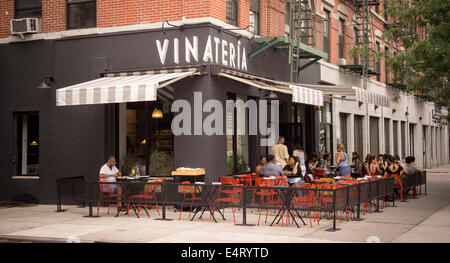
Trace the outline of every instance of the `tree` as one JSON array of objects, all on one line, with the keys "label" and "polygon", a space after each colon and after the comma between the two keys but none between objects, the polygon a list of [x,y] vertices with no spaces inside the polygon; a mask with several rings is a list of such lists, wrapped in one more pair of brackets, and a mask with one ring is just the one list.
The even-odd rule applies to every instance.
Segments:
[{"label": "tree", "polygon": [[[395,53],[385,54],[389,66],[395,76],[394,82],[407,84],[407,91],[421,94],[426,100],[434,102],[438,106],[448,111],[450,107],[450,86],[449,82],[450,76],[450,0],[386,0],[387,7],[386,11],[390,19],[388,28],[384,34],[386,43],[397,43],[397,47],[400,51]],[[446,117],[450,122],[450,113]]]}]

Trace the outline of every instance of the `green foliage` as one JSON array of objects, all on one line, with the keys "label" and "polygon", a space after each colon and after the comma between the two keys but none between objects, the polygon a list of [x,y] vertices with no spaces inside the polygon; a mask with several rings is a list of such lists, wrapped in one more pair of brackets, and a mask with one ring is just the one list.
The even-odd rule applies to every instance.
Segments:
[{"label": "green foliage", "polygon": [[[394,73],[395,77],[394,82],[406,83],[408,87],[407,91],[412,92],[418,92],[424,95],[426,100],[433,101],[436,105],[448,110],[450,106],[450,87],[449,83],[450,73],[450,1],[446,0],[387,0],[387,14],[394,19],[385,32],[384,36],[386,43],[398,42],[404,51],[400,49],[396,54],[385,54],[389,66]],[[450,115],[445,117],[450,121]]]},{"label": "green foliage", "polygon": [[125,158],[124,163],[122,166],[122,171],[121,171],[123,175],[129,175],[133,166],[134,166],[137,162],[140,166],[145,165],[145,161],[143,159],[130,154],[127,154]]},{"label": "green foliage", "polygon": [[[237,158],[237,173],[244,173],[248,172],[248,165],[245,159],[242,155],[238,155]],[[227,155],[227,173],[229,174],[233,174],[234,172],[234,168],[233,170],[234,164],[234,158],[232,153],[231,153]]]},{"label": "green foliage", "polygon": [[155,176],[165,176],[170,175],[172,170],[173,170],[173,156],[163,151],[156,151],[151,153],[150,158],[149,164],[150,166],[150,175]]}]

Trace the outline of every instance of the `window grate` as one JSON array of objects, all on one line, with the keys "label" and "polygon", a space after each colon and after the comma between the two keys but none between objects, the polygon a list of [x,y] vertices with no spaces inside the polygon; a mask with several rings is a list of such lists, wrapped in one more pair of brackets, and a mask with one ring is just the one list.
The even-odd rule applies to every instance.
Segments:
[{"label": "window grate", "polygon": [[383,153],[390,154],[390,123],[390,119],[385,118],[384,120],[384,124],[385,142],[385,152]]},{"label": "window grate", "polygon": [[340,124],[340,131],[341,143],[343,143],[345,147],[348,147],[347,140],[347,115],[348,114],[342,113],[339,114]]},{"label": "window grate", "polygon": [[370,137],[370,153],[373,155],[377,156],[379,153],[379,125],[378,118],[376,117],[370,117],[369,131]]},{"label": "window grate", "polygon": [[354,146],[355,144],[354,151],[356,151],[362,158],[363,154],[363,116],[355,115],[354,120]]}]

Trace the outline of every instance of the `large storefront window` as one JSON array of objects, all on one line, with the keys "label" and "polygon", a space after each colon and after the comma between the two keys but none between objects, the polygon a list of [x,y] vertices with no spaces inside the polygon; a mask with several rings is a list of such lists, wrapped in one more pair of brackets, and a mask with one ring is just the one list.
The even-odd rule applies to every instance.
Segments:
[{"label": "large storefront window", "polygon": [[15,138],[16,156],[15,160],[16,166],[16,176],[39,176],[39,117],[38,113],[14,113],[15,125]]},{"label": "large storefront window", "polygon": [[[332,121],[331,104],[329,103],[324,103],[324,105],[321,109],[320,114],[320,128],[319,147],[319,151],[322,156],[325,153],[331,153],[332,151],[332,144],[331,146],[332,136],[331,132],[332,130]],[[333,155],[331,155],[331,158],[333,158]]]},{"label": "large storefront window", "polygon": [[[169,103],[157,101],[158,102],[138,102],[126,104],[125,115],[126,122],[124,143],[121,144],[121,156],[125,156],[123,162],[124,174],[132,174],[132,170],[137,171],[142,175],[160,176],[169,175],[173,168],[173,135],[171,131],[171,124],[172,116]],[[160,116],[156,113],[162,113],[162,118],[154,118]]]},{"label": "large storefront window", "polygon": [[[227,143],[227,174],[233,174],[249,172],[251,168],[250,159],[250,150],[249,152],[250,137],[254,137],[248,135],[248,128],[249,118],[248,109],[241,105],[236,103],[236,107],[231,110],[226,112],[226,121]],[[245,102],[248,98],[245,96],[229,94],[228,95],[227,99],[235,101],[239,99]],[[241,120],[245,115],[245,120],[244,125],[241,124]]]}]

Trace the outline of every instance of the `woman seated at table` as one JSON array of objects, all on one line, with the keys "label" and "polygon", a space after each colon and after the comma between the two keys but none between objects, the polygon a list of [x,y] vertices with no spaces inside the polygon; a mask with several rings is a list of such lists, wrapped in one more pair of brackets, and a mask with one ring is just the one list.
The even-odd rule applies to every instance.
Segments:
[{"label": "woman seated at table", "polygon": [[323,165],[324,169],[325,169],[329,170],[331,165],[332,165],[331,161],[331,157],[330,153],[324,153],[323,156]]},{"label": "woman seated at table", "polygon": [[289,181],[290,184],[293,184],[302,181],[302,173],[301,169],[300,164],[296,157],[292,156],[290,156],[288,160],[288,163],[283,169],[284,174],[290,178]]},{"label": "woman seated at table", "polygon": [[361,171],[361,175],[364,176],[369,175],[370,171],[370,160],[369,160],[371,156],[370,152],[368,155],[367,153],[364,163],[362,164]]},{"label": "woman seated at table", "polygon": [[262,156],[259,158],[259,162],[255,169],[255,173],[261,176],[262,172],[262,168],[267,162],[267,158],[266,156]]},{"label": "woman seated at table", "polygon": [[315,169],[319,168],[323,168],[323,163],[321,159],[319,159],[317,154],[316,153],[312,153],[309,160],[308,159],[307,168],[308,173],[313,173]]},{"label": "woman seated at table", "polygon": [[374,176],[378,175],[378,171],[379,167],[377,160],[378,159],[374,156],[370,156],[369,159],[369,176]]},{"label": "woman seated at table", "polygon": [[[407,170],[403,168],[400,164],[400,158],[396,157],[390,155],[388,158],[389,163],[390,163],[388,167],[386,168],[386,172],[385,176],[391,177],[392,175],[394,178],[394,185],[396,186],[400,185],[402,179],[402,175],[406,173],[407,175]],[[396,190],[399,188],[394,188],[394,192],[398,195],[398,191]]]}]

